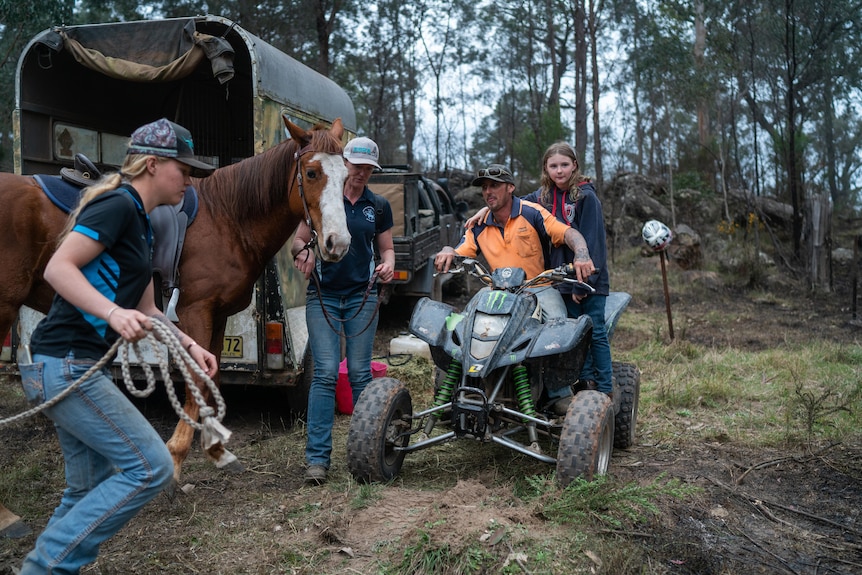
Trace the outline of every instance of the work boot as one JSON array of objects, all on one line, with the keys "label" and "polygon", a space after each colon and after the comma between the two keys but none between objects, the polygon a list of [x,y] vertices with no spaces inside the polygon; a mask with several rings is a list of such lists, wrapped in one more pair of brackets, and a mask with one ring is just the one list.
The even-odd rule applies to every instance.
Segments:
[{"label": "work boot", "polygon": [[565,416],[572,401],[574,395],[568,395],[558,399],[551,404],[551,409],[553,413],[559,416]]},{"label": "work boot", "polygon": [[304,480],[306,484],[315,485],[322,485],[327,480],[327,470],[324,465],[316,464],[308,465],[305,475]]},{"label": "work boot", "polygon": [[593,390],[593,391],[598,390],[597,382],[591,380],[584,380],[580,379],[572,386],[574,394],[580,392],[578,391]]}]

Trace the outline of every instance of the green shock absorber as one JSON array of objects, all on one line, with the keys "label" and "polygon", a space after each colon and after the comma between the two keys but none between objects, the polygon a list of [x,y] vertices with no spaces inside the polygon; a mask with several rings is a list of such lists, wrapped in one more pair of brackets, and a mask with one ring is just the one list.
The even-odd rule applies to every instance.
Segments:
[{"label": "green shock absorber", "polygon": [[523,364],[520,364],[513,368],[515,394],[519,407],[524,414],[531,416],[535,416],[535,408],[532,396],[527,369]]},{"label": "green shock absorber", "polygon": [[[447,372],[438,390],[436,391],[434,399],[434,406],[439,407],[451,401],[455,387],[460,381],[462,373],[462,366],[461,362],[453,358],[450,362]],[[424,426],[423,432],[426,437],[430,435],[439,418],[437,413],[430,415]]]},{"label": "green shock absorber", "polygon": [[435,395],[434,406],[440,406],[451,401],[453,393],[455,387],[460,381],[462,373],[462,365],[458,360],[453,358],[450,362],[447,372],[442,383]]}]

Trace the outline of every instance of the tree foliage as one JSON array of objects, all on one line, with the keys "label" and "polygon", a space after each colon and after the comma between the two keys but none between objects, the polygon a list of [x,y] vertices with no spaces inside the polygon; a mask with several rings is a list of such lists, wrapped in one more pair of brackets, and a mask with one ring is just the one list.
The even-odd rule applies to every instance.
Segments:
[{"label": "tree foliage", "polygon": [[[37,0],[25,3],[0,0],[0,95],[2,135],[9,137],[17,56],[30,37],[51,25],[207,14],[222,15],[344,86],[356,106],[360,132],[378,140],[385,161],[441,172],[454,168],[469,169],[490,161],[508,164],[528,186],[538,181],[541,153],[554,140],[567,139],[578,149],[584,170],[633,171],[666,177],[672,183],[674,173],[689,174],[717,190],[744,188],[793,204],[796,215],[793,234],[799,256],[804,201],[813,193],[827,192],[837,209],[859,208],[862,124],[859,106],[862,69],[862,0],[636,0],[437,0],[356,2],[352,0],[163,0],[141,4],[127,0]],[[0,141],[0,162],[10,170],[9,141]]]}]

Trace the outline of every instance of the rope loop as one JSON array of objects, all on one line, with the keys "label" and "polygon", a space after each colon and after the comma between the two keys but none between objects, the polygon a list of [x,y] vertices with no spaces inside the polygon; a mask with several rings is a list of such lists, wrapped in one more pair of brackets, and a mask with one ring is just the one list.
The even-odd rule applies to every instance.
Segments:
[{"label": "rope loop", "polygon": [[[208,447],[218,442],[225,443],[232,433],[220,424],[226,412],[226,404],[217,386],[184,348],[166,323],[154,316],[151,320],[154,327],[145,337],[154,352],[170,403],[179,417],[193,428],[202,432],[201,442]],[[57,404],[78,388],[85,381],[105,366],[116,353],[119,357],[124,384],[131,395],[140,398],[148,397],[155,389],[156,381],[152,366],[147,362],[141,360],[144,356],[139,346],[142,340],[134,343],[119,337],[106,354],[75,382],[55,397],[20,414],[6,419],[0,419],[0,428],[12,423],[34,415]],[[177,396],[170,373],[169,357],[174,357],[175,363],[200,410],[200,423],[191,419],[185,412]],[[137,388],[131,375],[129,350],[133,350],[146,377],[147,386],[141,390]],[[216,411],[208,405],[193,377],[192,371],[210,391],[216,404]],[[159,343],[168,347],[166,355]]]}]

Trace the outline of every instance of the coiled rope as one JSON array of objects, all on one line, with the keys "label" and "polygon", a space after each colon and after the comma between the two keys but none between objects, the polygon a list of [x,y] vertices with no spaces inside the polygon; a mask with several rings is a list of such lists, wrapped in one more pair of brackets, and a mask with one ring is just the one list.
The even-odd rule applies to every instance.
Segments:
[{"label": "coiled rope", "polygon": [[[206,449],[217,443],[226,443],[232,433],[221,424],[226,411],[226,404],[217,386],[207,374],[202,370],[166,324],[158,318],[151,317],[153,328],[144,339],[149,341],[156,357],[169,400],[178,416],[194,429],[201,431],[201,445]],[[147,361],[141,361],[140,365],[146,376],[147,386],[143,389],[137,389],[131,376],[129,350],[133,350],[138,358],[144,357],[139,347],[140,341],[134,343],[119,337],[105,355],[84,374],[71,385],[56,396],[18,415],[5,419],[0,419],[0,428],[12,423],[32,416],[55,405],[77,389],[85,381],[101,369],[118,353],[121,363],[121,370],[125,385],[130,394],[139,398],[146,398],[155,390],[156,380],[152,367]],[[200,410],[200,423],[191,419],[185,412],[177,396],[170,374],[169,359],[172,356]],[[201,391],[195,383],[191,372],[198,376],[210,390],[217,407],[217,411],[208,405]],[[163,344],[168,348],[166,355],[159,343]]]}]

